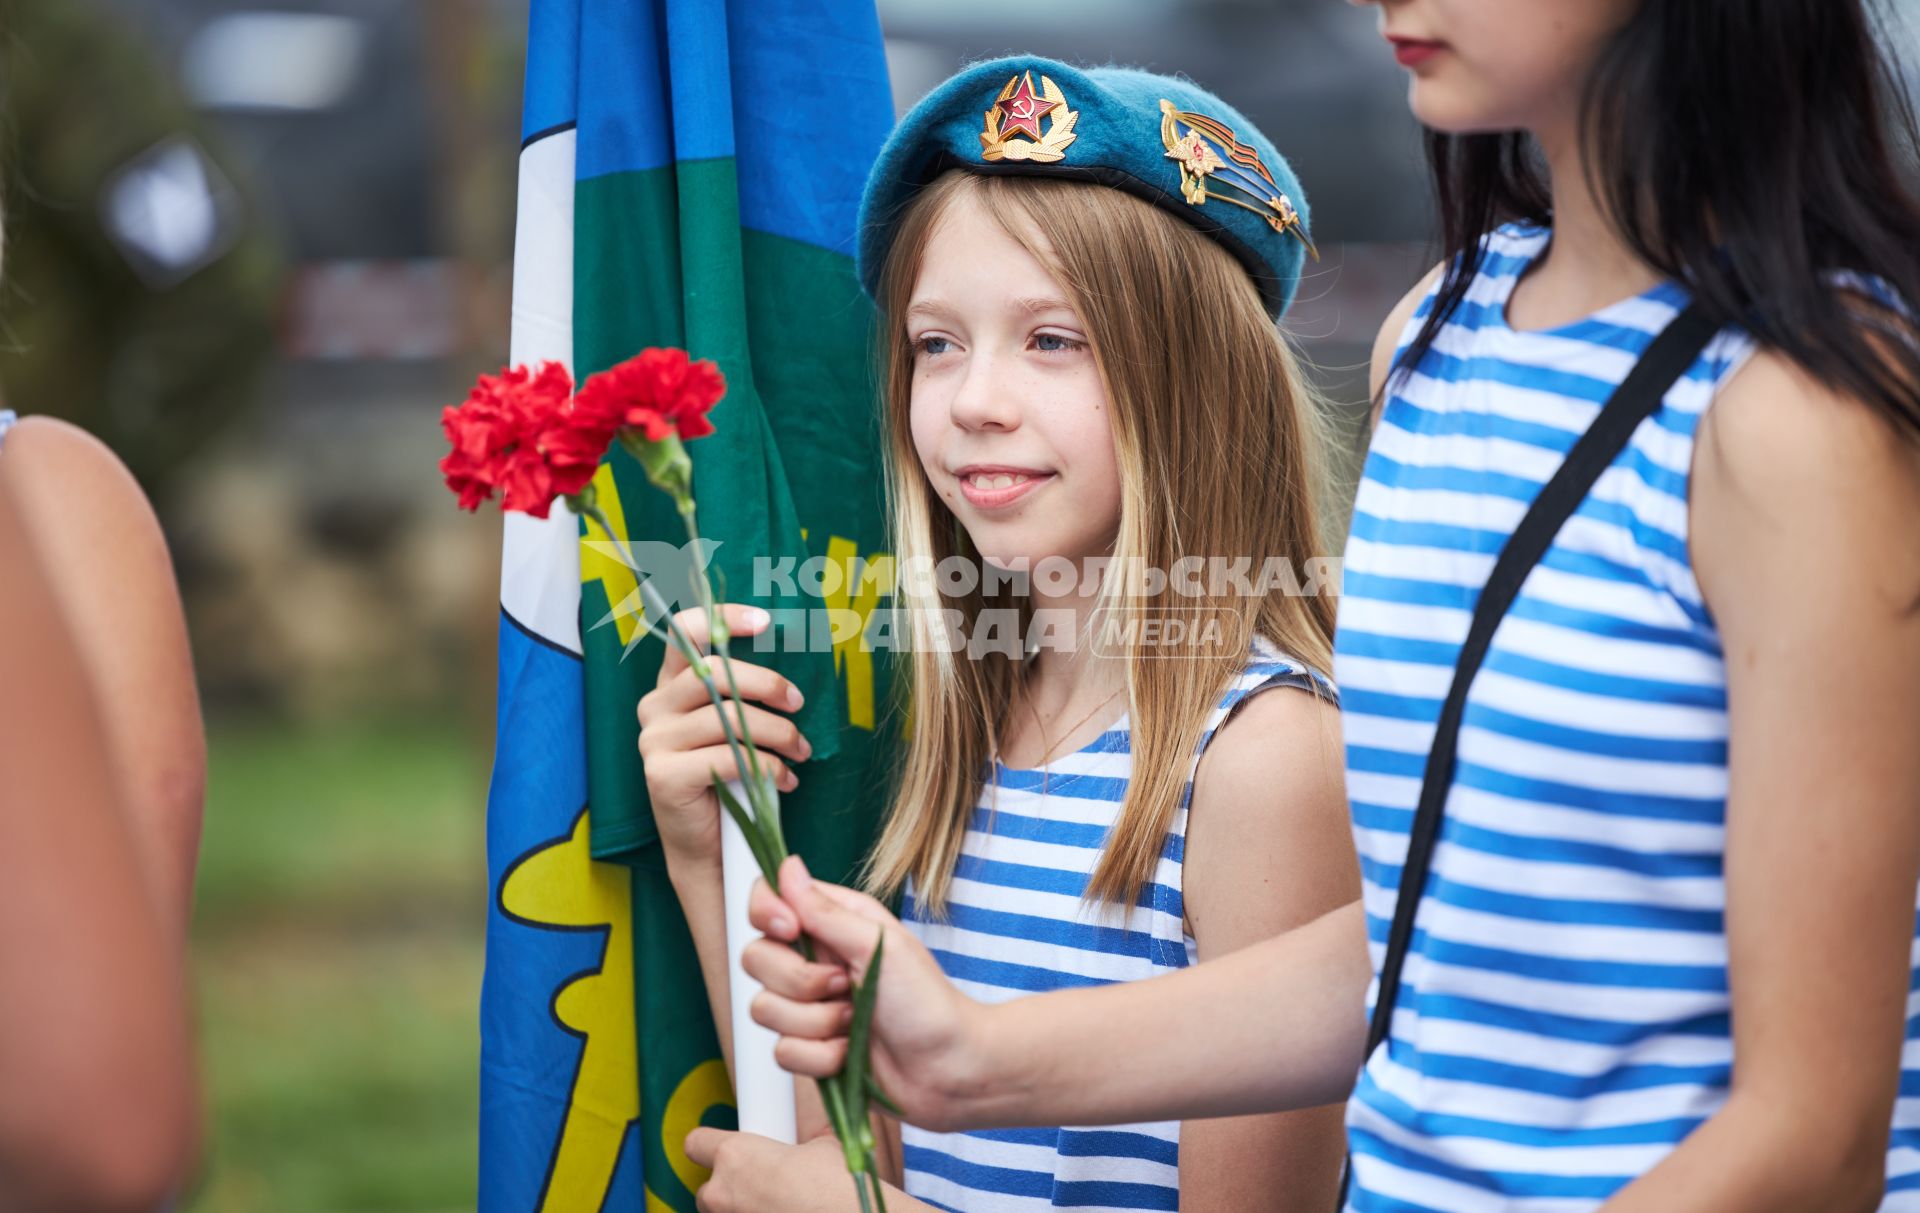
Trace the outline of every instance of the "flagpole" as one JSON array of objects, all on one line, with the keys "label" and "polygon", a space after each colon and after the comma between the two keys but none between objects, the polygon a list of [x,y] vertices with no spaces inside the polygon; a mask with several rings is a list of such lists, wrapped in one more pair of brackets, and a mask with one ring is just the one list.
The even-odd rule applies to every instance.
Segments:
[{"label": "flagpole", "polygon": [[[739,1129],[791,1144],[797,1137],[793,1079],[774,1060],[775,1033],[753,1021],[749,1011],[753,998],[763,987],[743,970],[740,961],[745,947],[758,933],[750,925],[747,912],[751,891],[761,872],[744,835],[730,813],[721,812],[723,879],[731,1009],[735,1092]],[[728,788],[740,803],[748,802],[740,781],[731,781]]]}]

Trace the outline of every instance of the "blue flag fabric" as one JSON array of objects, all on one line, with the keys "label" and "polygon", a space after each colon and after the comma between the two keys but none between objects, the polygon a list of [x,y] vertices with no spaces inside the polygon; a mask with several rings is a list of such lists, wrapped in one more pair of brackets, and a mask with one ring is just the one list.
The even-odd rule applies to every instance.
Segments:
[{"label": "blue flag fabric", "polygon": [[[719,433],[690,444],[704,536],[722,541],[716,561],[735,599],[752,600],[750,557],[788,551],[838,563],[847,589],[827,605],[864,620],[891,587],[862,572],[882,555],[879,456],[866,345],[871,318],[851,265],[860,187],[893,118],[877,16],[869,0],[532,0],[523,122],[511,362],[563,361],[581,378],[648,345],[677,345],[720,363],[730,389],[713,416]],[[665,881],[635,748],[634,702],[652,683],[661,652],[625,610],[636,572],[582,538],[576,520],[559,507],[548,521],[509,515],[503,545],[498,728],[487,827],[490,894],[482,1022],[479,1206],[483,1213],[598,1209],[690,1212],[702,1173],[686,1159],[680,1141],[696,1123],[731,1124],[731,1097],[685,926]],[[888,670],[860,639],[835,632],[830,651],[792,658],[809,703],[799,719],[816,749],[799,793],[783,797],[790,841],[822,872],[846,872],[864,849],[879,810]],[[685,541],[670,508],[618,454],[595,480],[600,502],[634,544]],[[747,651],[744,659],[781,667],[779,658]]]}]

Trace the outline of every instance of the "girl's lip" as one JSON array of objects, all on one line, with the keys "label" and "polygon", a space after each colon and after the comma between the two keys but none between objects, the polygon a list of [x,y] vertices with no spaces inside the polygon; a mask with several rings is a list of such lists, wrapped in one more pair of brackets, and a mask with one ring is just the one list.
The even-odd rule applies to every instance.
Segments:
[{"label": "girl's lip", "polygon": [[990,489],[973,486],[967,474],[958,476],[960,490],[963,496],[975,509],[994,510],[1009,506],[1053,479],[1053,473],[1028,473],[1030,479],[1002,488]]},{"label": "girl's lip", "polygon": [[1412,68],[1420,65],[1446,49],[1446,44],[1440,42],[1396,37],[1389,37],[1388,41],[1393,45],[1395,59],[1404,67]]}]

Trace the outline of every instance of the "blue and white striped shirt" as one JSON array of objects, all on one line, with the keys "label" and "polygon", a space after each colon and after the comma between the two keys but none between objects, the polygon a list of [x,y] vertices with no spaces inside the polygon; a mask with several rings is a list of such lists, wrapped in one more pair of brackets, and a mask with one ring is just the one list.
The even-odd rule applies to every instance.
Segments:
[{"label": "blue and white striped shirt", "polygon": [[[1132,768],[1126,717],[1082,750],[1051,762],[1048,775],[994,763],[965,836],[944,921],[926,922],[908,888],[901,917],[963,991],[991,1004],[1050,990],[1141,979],[1180,969],[1193,962],[1192,939],[1185,933],[1182,878],[1184,839],[1194,769],[1209,740],[1237,704],[1270,686],[1311,686],[1305,667],[1257,636],[1249,660],[1214,708],[1187,771],[1187,786],[1154,875],[1122,925],[1112,907],[1084,905],[1082,897],[1121,807]],[[1092,1210],[1178,1209],[1178,1121],[1105,1128],[1049,1128],[937,1133],[902,1126],[907,1193],[954,1213],[1002,1213],[1069,1208]]]},{"label": "blue and white striped shirt", "polygon": [[[1499,630],[1467,701],[1455,776],[1388,1043],[1369,1059],[1347,1113],[1354,1168],[1352,1211],[1588,1211],[1657,1163],[1727,1099],[1733,1060],[1723,877],[1728,733],[1726,678],[1719,637],[1688,556],[1688,481],[1695,429],[1717,391],[1754,351],[1748,336],[1721,332],[1605,473],[1530,578]],[[1412,374],[1391,391],[1365,467],[1345,561],[1336,661],[1343,697],[1350,794],[1374,964],[1382,960],[1429,742],[1476,599],[1500,550],[1537,493],[1651,340],[1688,300],[1671,282],[1560,328],[1519,333],[1505,323],[1506,299],[1549,233],[1510,226],[1495,233],[1469,295]],[[1907,1061],[1889,1154],[1887,1211],[1920,1208],[1920,1077],[1911,1017]],[[1403,349],[1434,303],[1431,294],[1402,338]]]}]

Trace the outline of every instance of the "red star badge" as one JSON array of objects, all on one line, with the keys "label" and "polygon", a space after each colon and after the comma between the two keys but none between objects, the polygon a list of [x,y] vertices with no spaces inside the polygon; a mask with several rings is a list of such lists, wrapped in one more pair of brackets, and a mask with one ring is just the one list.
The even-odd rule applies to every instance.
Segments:
[{"label": "red star badge", "polygon": [[1037,142],[1043,139],[1039,124],[1040,119],[1057,104],[1042,98],[1035,92],[1031,72],[1027,72],[1020,80],[1015,92],[1000,105],[1005,119],[1002,137],[1008,137],[1016,131],[1024,132]]}]

